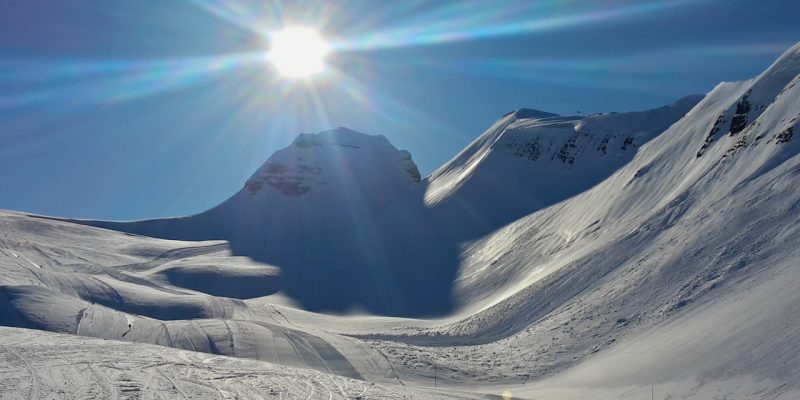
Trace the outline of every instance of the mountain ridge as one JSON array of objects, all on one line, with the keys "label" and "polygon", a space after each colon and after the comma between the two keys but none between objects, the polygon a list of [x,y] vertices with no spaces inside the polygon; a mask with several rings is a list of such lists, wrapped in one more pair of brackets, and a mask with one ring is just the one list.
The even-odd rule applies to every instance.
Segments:
[{"label": "mountain ridge", "polygon": [[[84,224],[173,240],[229,240],[233,252],[282,268],[287,291],[311,310],[345,310],[355,304],[374,312],[401,315],[444,314],[464,302],[451,294],[458,265],[458,248],[528,214],[567,199],[600,182],[633,157],[639,147],[684,115],[700,97],[691,95],[666,106],[647,111],[568,118],[522,108],[501,118],[450,162],[422,180],[409,152],[395,149],[384,136],[362,134],[343,127],[315,134],[300,134],[290,145],[274,154],[246,181],[242,190],[213,209],[188,217],[127,222],[79,221]],[[371,291],[340,296],[345,283],[325,286],[331,289],[310,294],[306,289],[309,276],[329,277],[331,260],[343,280],[365,279],[367,287],[397,287],[386,291],[382,303],[373,304],[378,296]],[[456,183],[455,197],[430,200],[449,184],[443,171],[461,158],[463,165],[483,172]],[[531,158],[530,140],[549,139],[546,158]],[[371,268],[383,271],[380,276],[362,275]],[[483,158],[475,162],[474,153]],[[560,188],[546,192],[545,187]]]}]

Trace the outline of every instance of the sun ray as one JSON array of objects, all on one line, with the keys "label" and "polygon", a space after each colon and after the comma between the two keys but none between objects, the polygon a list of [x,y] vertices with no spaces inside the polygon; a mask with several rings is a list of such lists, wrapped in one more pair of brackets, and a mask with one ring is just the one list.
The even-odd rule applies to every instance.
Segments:
[{"label": "sun ray", "polygon": [[[66,60],[56,60],[36,61],[26,60],[3,63],[4,78],[0,78],[0,82],[8,89],[0,96],[0,109],[23,108],[58,103],[63,106],[68,103],[70,108],[96,104],[111,103],[149,96],[184,87],[195,86],[210,79],[233,73],[243,67],[266,63],[264,55],[259,53],[245,53],[186,59],[159,61],[120,61],[87,62]],[[14,90],[14,82],[25,81],[27,90]],[[39,89],[30,90],[31,85],[39,86]]]},{"label": "sun ray", "polygon": [[189,0],[190,3],[218,18],[233,25],[259,35],[265,36],[266,28],[272,26],[280,26],[284,12],[283,6],[280,1],[272,0],[256,3],[248,3],[248,7],[243,7],[241,3],[233,1],[225,1]]},{"label": "sun ray", "polygon": [[415,21],[404,21],[404,26],[362,34],[356,38],[335,43],[335,50],[340,51],[361,51],[401,47],[422,46],[527,34],[585,24],[594,23],[642,14],[652,13],[712,0],[660,0],[640,2],[612,8],[581,10],[568,13],[558,12],[542,13],[537,11],[544,8],[559,12],[556,6],[563,5],[563,2],[517,3],[516,7],[503,8],[490,3],[478,9],[479,5],[472,3],[468,13],[463,7],[452,5],[437,9]]}]

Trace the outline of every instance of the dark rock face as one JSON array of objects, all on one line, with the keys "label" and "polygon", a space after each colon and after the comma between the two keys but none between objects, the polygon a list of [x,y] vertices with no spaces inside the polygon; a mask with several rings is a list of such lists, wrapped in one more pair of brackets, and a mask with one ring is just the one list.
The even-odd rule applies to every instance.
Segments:
[{"label": "dark rock face", "polygon": [[323,172],[321,167],[303,164],[300,160],[291,166],[278,162],[267,162],[261,169],[262,175],[258,177],[254,177],[248,180],[245,184],[245,189],[251,194],[255,194],[259,192],[263,189],[265,183],[282,193],[288,196],[296,196],[304,194],[310,190],[315,177],[319,177]]},{"label": "dark rock face", "polygon": [[634,138],[629,136],[630,137],[626,137],[621,148],[621,150],[626,150],[630,147],[636,147],[635,143],[634,142]]},{"label": "dark rock face", "polygon": [[[264,184],[287,196],[300,196],[330,184],[334,186],[344,180],[358,180],[360,176],[369,176],[372,183],[383,180],[385,185],[420,183],[422,177],[409,152],[396,149],[385,137],[363,134],[343,127],[317,134],[300,134],[290,146],[275,153],[253,175],[245,185],[245,190],[251,194],[257,194],[265,188]],[[411,181],[397,182],[398,174],[407,175]]]},{"label": "dark rock face", "polygon": [[244,187],[249,193],[254,194],[260,191],[263,187],[263,182],[261,181],[247,181]]},{"label": "dark rock face", "polygon": [[412,167],[409,167],[406,171],[413,181],[417,183],[421,181],[421,175],[419,171],[416,166]]},{"label": "dark rock face", "polygon": [[792,139],[794,132],[794,127],[790,126],[776,136],[776,144],[786,143],[790,141]]},{"label": "dark rock face", "polygon": [[309,191],[311,187],[303,186],[301,182],[283,181],[273,181],[271,182],[267,182],[267,184],[275,188],[284,194],[288,196],[298,196],[303,194]]},{"label": "dark rock face", "polygon": [[557,154],[554,155],[554,157],[560,160],[564,163],[570,164],[570,165],[574,164],[576,158],[575,157],[574,151],[578,148],[577,143],[581,136],[581,131],[576,131],[574,135],[570,136],[570,138],[566,141]]},{"label": "dark rock face", "polygon": [[724,114],[719,116],[713,125],[709,133],[706,137],[703,144],[696,154],[696,157],[702,157],[702,156],[710,145],[713,143],[716,137],[721,129],[721,125],[725,122],[726,119]]},{"label": "dark rock face", "polygon": [[404,155],[399,161],[405,166],[405,170],[408,175],[415,183],[419,183],[422,179],[421,174],[418,169],[416,165],[413,161],[410,152],[406,151],[400,151]]},{"label": "dark rock face", "polygon": [[743,131],[747,127],[748,123],[748,115],[750,111],[752,106],[749,100],[748,94],[745,94],[742,98],[737,104],[735,113],[732,119],[730,129],[730,135],[732,136]]}]

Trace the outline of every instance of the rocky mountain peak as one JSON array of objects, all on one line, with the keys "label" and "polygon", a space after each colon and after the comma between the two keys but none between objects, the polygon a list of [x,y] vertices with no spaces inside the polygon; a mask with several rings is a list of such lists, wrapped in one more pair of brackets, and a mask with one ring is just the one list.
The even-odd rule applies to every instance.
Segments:
[{"label": "rocky mountain peak", "polygon": [[297,196],[305,194],[314,188],[344,182],[342,181],[398,182],[402,184],[414,184],[421,181],[421,175],[409,152],[395,148],[385,136],[364,134],[344,127],[334,129],[314,134],[302,133],[287,147],[274,153],[251,177],[245,184],[245,190],[253,195],[265,191],[265,185],[287,196]]}]

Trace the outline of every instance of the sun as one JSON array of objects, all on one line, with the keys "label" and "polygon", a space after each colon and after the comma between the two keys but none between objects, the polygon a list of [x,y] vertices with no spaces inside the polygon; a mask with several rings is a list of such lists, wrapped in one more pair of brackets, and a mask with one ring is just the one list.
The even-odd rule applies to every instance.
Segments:
[{"label": "sun", "polygon": [[325,60],[330,50],[330,46],[316,29],[305,27],[289,27],[273,33],[270,37],[270,48],[267,55],[268,59],[282,76],[293,79],[310,77],[321,72],[325,69]]}]

